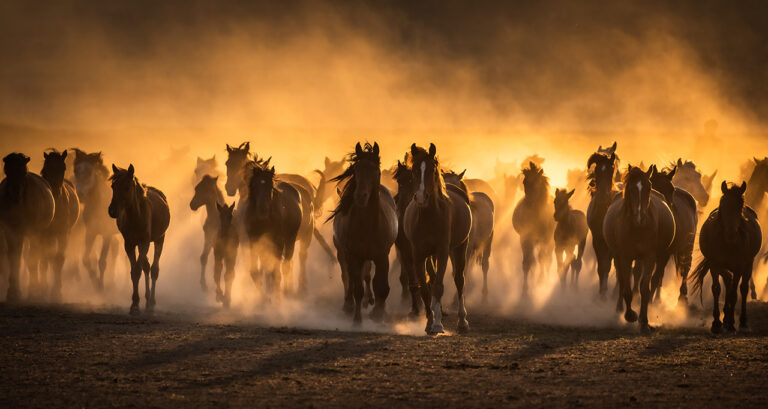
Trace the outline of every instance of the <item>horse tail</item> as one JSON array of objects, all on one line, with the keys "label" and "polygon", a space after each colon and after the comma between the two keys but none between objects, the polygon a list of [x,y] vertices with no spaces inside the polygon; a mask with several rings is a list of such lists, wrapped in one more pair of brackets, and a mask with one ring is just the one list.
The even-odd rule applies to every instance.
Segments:
[{"label": "horse tail", "polygon": [[315,238],[334,263],[336,262],[336,256],[320,232],[315,226],[313,229],[313,233]]},{"label": "horse tail", "polygon": [[[691,273],[689,277],[689,281],[691,281],[693,286],[692,290],[694,293],[698,292],[700,296],[700,302],[703,306],[703,300],[702,287],[704,278],[711,269],[711,265],[710,261],[705,257],[694,269]],[[718,278],[713,277],[714,280]]]}]

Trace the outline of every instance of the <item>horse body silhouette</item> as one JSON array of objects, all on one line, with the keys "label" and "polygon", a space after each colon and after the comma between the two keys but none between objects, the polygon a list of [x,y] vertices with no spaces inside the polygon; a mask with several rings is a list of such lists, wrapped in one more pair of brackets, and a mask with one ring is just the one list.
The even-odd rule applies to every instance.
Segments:
[{"label": "horse body silhouette", "polygon": [[[721,186],[722,195],[718,208],[712,211],[702,226],[699,239],[700,250],[704,257],[691,274],[691,279],[694,284],[694,291],[700,291],[707,272],[711,272],[712,280],[713,308],[713,322],[711,328],[712,333],[720,333],[724,323],[727,331],[735,331],[735,309],[739,288],[741,293],[740,329],[746,330],[748,326],[747,317],[747,301],[749,281],[752,273],[754,259],[760,250],[762,242],[761,228],[757,220],[757,215],[750,207],[745,206],[744,193],[748,188],[744,181],[741,186],[728,185],[724,180]],[[723,321],[720,320],[719,300],[720,292],[720,278],[723,279],[726,289]]]},{"label": "horse body silhouette", "polygon": [[675,232],[674,239],[667,253],[663,254],[657,262],[657,269],[659,269],[658,281],[652,282],[652,289],[658,301],[660,294],[664,271],[670,256],[674,256],[677,273],[682,277],[678,300],[683,305],[687,304],[687,281],[692,262],[692,257],[698,221],[697,203],[692,195],[683,189],[675,187],[672,182],[677,172],[677,167],[667,172],[658,170],[654,164],[652,168],[651,182],[652,188],[662,194],[665,201],[672,211],[675,222]]},{"label": "horse body silhouette", "polygon": [[[452,264],[458,300],[458,332],[467,332],[469,327],[466,318],[466,310],[464,302],[464,272],[472,222],[469,200],[465,192],[454,186],[446,186],[441,174],[434,144],[430,144],[429,151],[412,144],[411,149],[413,181],[415,188],[415,197],[409,204],[404,215],[405,233],[412,246],[415,279],[418,280],[427,319],[426,332],[431,333],[440,333],[444,331],[442,323],[442,309],[443,281],[449,257]],[[429,272],[429,282],[426,281]]]},{"label": "horse body silhouette", "polygon": [[29,246],[25,260],[30,270],[30,294],[38,292],[36,270],[41,260],[41,250],[42,236],[53,220],[55,211],[55,201],[49,185],[41,176],[28,171],[28,163],[30,158],[20,153],[11,153],[3,158],[5,177],[0,184],[0,222],[5,238],[9,272],[9,284],[7,292],[6,301],[11,303],[20,301],[21,296],[19,280],[22,252],[26,240]]},{"label": "horse body silhouette", "polygon": [[381,177],[379,147],[377,143],[372,146],[366,143],[364,148],[358,143],[351,158],[349,167],[332,181],[346,181],[339,203],[328,220],[333,219],[334,238],[345,289],[345,306],[349,305],[354,298],[353,322],[361,323],[361,306],[363,295],[363,281],[364,265],[366,261],[372,261],[375,266],[375,273],[373,277],[373,289],[375,296],[375,304],[370,316],[376,320],[382,319],[385,313],[385,304],[389,291],[388,277],[389,271],[389,253],[397,237],[398,229],[398,220],[395,202],[388,189],[381,184]]},{"label": "horse body silhouette", "polygon": [[80,203],[74,185],[69,180],[65,179],[67,150],[61,152],[54,150],[44,153],[44,164],[40,175],[49,183],[55,204],[54,216],[52,222],[43,233],[44,261],[39,272],[41,284],[45,281],[46,271],[49,266],[53,269],[54,281],[51,291],[52,297],[57,300],[61,298],[62,276],[62,271],[68,246],[69,235],[73,227],[78,221],[80,213]]},{"label": "horse body silhouette", "polygon": [[552,217],[554,210],[550,194],[548,181],[541,168],[530,160],[529,167],[523,170],[524,196],[515,208],[512,219],[514,229],[519,234],[522,253],[523,283],[522,293],[524,297],[528,297],[528,286],[529,274],[535,267],[539,272],[540,277],[550,268],[554,248],[553,237],[555,225]]},{"label": "horse body silhouette", "polygon": [[[231,300],[231,291],[234,278],[234,271],[239,243],[239,234],[236,227],[233,222],[235,203],[229,206],[217,202],[216,207],[217,215],[219,219],[219,227],[214,238],[213,246],[214,254],[214,281],[216,285],[216,300],[222,302],[225,308],[229,307]],[[222,270],[224,271],[225,290],[221,291],[220,281]]]},{"label": "horse body silhouette", "polygon": [[410,315],[413,317],[417,316],[420,310],[421,298],[418,282],[415,280],[412,250],[412,246],[404,230],[404,219],[406,211],[415,193],[413,178],[413,174],[408,164],[410,160],[410,156],[406,153],[403,163],[398,160],[396,169],[393,175],[398,185],[397,193],[394,198],[396,204],[398,217],[398,234],[395,243],[397,258],[401,268],[399,280],[401,285],[401,291],[402,297],[405,301],[410,293],[411,303],[411,308]]},{"label": "horse body silhouette", "polygon": [[623,196],[612,203],[605,216],[603,227],[603,234],[613,256],[619,284],[620,294],[625,304],[626,311],[624,316],[627,322],[634,322],[639,318],[632,308],[632,289],[630,284],[634,261],[639,280],[639,287],[641,295],[641,306],[639,320],[641,331],[650,330],[647,315],[648,304],[651,298],[651,281],[656,282],[660,273],[656,261],[668,252],[674,238],[675,224],[673,215],[660,193],[652,190],[650,179],[652,168],[645,172],[638,168],[629,166],[624,182]]},{"label": "horse body silhouette", "polygon": [[564,189],[556,189],[554,201],[554,218],[557,224],[554,231],[555,251],[556,258],[562,286],[566,284],[568,270],[571,272],[571,280],[574,286],[578,283],[578,276],[582,266],[582,259],[586,245],[586,240],[588,229],[586,216],[582,211],[571,208],[569,201],[574,194],[575,190],[568,192]]},{"label": "horse body silhouette", "polygon": [[[130,310],[131,314],[139,314],[139,297],[138,286],[142,271],[144,272],[145,286],[146,310],[152,312],[156,303],[155,294],[156,284],[159,274],[159,262],[162,252],[165,238],[165,234],[170,222],[170,211],[166,197],[161,191],[153,187],[140,184],[135,175],[134,168],[132,164],[126,169],[119,168],[112,164],[113,174],[110,178],[112,185],[112,199],[108,208],[108,213],[111,218],[116,219],[116,224],[124,240],[124,248],[130,263],[131,278],[133,286],[132,303]],[[154,244],[153,259],[151,266],[147,256],[150,244]]]},{"label": "horse body silhouette", "polygon": [[[468,180],[479,181],[481,179],[464,179],[464,170],[460,174],[450,171],[442,174],[447,185],[452,185],[460,189],[469,197],[472,220],[472,227],[470,232],[467,253],[467,259],[470,263],[475,260],[481,267],[483,275],[482,296],[483,301],[487,301],[488,290],[487,279],[490,263],[489,263],[494,234],[495,209],[493,199],[483,191],[474,191],[466,181]],[[473,183],[471,186],[490,188],[490,185],[486,186],[481,183]]]},{"label": "horse body silhouette", "polygon": [[[103,290],[105,274],[109,266],[114,266],[117,255],[117,241],[113,237],[119,233],[117,227],[108,214],[108,208],[111,196],[110,188],[108,182],[109,172],[104,164],[101,152],[87,153],[74,147],[75,156],[74,163],[75,188],[82,207],[80,217],[85,229],[85,238],[82,259],[82,263],[95,287]],[[99,236],[101,240],[101,247],[98,263],[91,257],[93,245]],[[114,244],[115,248],[109,253]]]},{"label": "horse body silhouette", "polygon": [[599,295],[605,299],[606,294],[608,277],[611,267],[613,256],[603,234],[603,225],[605,216],[609,208],[620,192],[615,189],[613,179],[615,171],[616,159],[615,151],[607,155],[597,151],[589,157],[586,167],[591,170],[589,174],[591,198],[587,211],[587,223],[592,236],[592,242],[597,262],[597,272],[599,280]]},{"label": "horse body silhouette", "polygon": [[[768,207],[764,206],[765,195],[768,193],[768,157],[761,159],[754,158],[749,163],[751,170],[747,182],[746,192],[744,193],[745,205],[754,210],[758,217],[763,219],[768,218]],[[764,262],[768,261],[768,250],[764,241],[760,250],[761,257]],[[756,299],[756,292],[754,282],[752,277],[750,277],[750,287],[752,299]],[[762,236],[766,236],[768,227],[768,223],[761,224],[762,232]],[[768,288],[768,284],[763,291],[764,295]]]},{"label": "horse body silhouette", "polygon": [[200,285],[204,292],[207,289],[205,273],[207,263],[210,252],[213,248],[220,229],[220,216],[216,206],[224,204],[224,198],[222,193],[217,184],[218,180],[218,176],[214,177],[206,174],[200,180],[195,187],[195,192],[193,197],[190,202],[190,209],[196,212],[200,207],[205,206],[206,212],[206,217],[203,226],[203,231],[204,239],[202,252],[200,258],[201,269],[200,278]]}]

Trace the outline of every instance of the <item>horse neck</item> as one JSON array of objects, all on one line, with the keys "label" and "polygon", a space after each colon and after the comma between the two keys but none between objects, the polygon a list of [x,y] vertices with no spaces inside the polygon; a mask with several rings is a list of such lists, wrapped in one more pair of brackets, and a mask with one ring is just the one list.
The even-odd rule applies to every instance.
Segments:
[{"label": "horse neck", "polygon": [[359,207],[353,204],[350,210],[350,218],[355,225],[369,227],[363,231],[368,234],[372,228],[378,225],[380,204],[380,191],[378,187],[374,189],[374,193],[370,196],[367,205],[364,207]]},{"label": "horse neck", "polygon": [[143,215],[143,204],[147,197],[140,194],[142,187],[137,184],[134,188],[135,191],[130,196],[130,198],[124,207],[129,217],[134,218],[141,218]]},{"label": "horse neck", "polygon": [[572,211],[572,207],[570,203],[566,204],[565,209],[560,213],[561,215],[560,217],[556,219],[557,222],[563,224],[568,224],[570,220],[570,216]]},{"label": "horse neck", "polygon": [[52,193],[54,197],[58,197],[61,193],[63,185],[64,179],[64,175],[53,175],[49,172],[46,171],[45,167],[41,172],[41,176],[47,181],[51,189]]}]

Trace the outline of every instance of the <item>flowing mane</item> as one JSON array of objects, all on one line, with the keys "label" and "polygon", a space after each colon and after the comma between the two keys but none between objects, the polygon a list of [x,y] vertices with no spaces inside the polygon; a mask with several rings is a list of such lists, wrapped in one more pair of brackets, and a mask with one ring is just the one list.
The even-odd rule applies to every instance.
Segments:
[{"label": "flowing mane", "polygon": [[374,148],[370,143],[366,142],[362,152],[353,152],[348,155],[348,160],[351,164],[341,174],[329,180],[337,183],[338,186],[343,184],[341,196],[338,204],[326,221],[330,221],[339,214],[344,214],[349,211],[353,204],[353,196],[355,189],[355,182],[354,173],[356,166],[363,161],[373,162],[378,168],[380,165],[380,158],[378,154],[374,152]]}]

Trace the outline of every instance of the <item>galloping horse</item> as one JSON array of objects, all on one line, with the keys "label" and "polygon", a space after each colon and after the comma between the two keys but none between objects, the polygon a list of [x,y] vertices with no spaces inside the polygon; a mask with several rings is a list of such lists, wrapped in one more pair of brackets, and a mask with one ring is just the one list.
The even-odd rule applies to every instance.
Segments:
[{"label": "galloping horse", "polygon": [[[441,174],[435,145],[430,143],[429,152],[412,143],[411,150],[413,181],[415,188],[415,196],[406,209],[404,220],[406,235],[411,244],[414,263],[414,275],[419,284],[427,318],[426,333],[443,333],[441,298],[443,294],[443,280],[449,256],[453,267],[454,281],[457,289],[458,305],[458,332],[465,332],[469,329],[464,302],[464,273],[469,236],[472,226],[471,210],[469,206],[469,199],[463,190],[452,186],[446,186]],[[429,282],[427,282],[427,272],[429,272]]]},{"label": "galloping horse", "polygon": [[625,303],[625,318],[627,322],[634,322],[639,318],[632,308],[632,289],[630,283],[634,261],[639,278],[639,287],[641,295],[641,305],[639,321],[641,330],[645,332],[650,330],[647,315],[648,304],[651,298],[651,279],[656,283],[660,274],[656,261],[668,253],[674,238],[675,228],[674,216],[661,195],[652,189],[650,179],[653,169],[649,168],[645,173],[639,168],[629,166],[624,182],[623,196],[612,203],[606,214],[603,226],[603,234],[613,256],[621,295]]},{"label": "galloping horse", "polygon": [[[216,300],[222,302],[225,308],[229,307],[231,299],[231,290],[234,277],[234,271],[239,243],[239,235],[236,228],[233,223],[235,203],[229,206],[216,203],[219,220],[219,228],[213,242],[214,258],[214,279],[216,286]],[[225,290],[221,291],[220,281],[222,269],[224,269]]]},{"label": "galloping horse", "polygon": [[364,149],[358,142],[355,151],[350,157],[350,165],[343,173],[330,180],[338,182],[345,182],[340,201],[329,218],[333,220],[334,242],[338,252],[338,260],[341,267],[345,290],[345,305],[354,298],[354,309],[353,322],[359,324],[361,320],[361,305],[363,294],[363,275],[364,263],[369,260],[375,264],[375,273],[373,277],[373,288],[375,295],[375,304],[370,316],[375,320],[383,318],[385,311],[385,304],[389,291],[388,277],[389,271],[389,252],[397,237],[398,229],[398,222],[395,202],[388,189],[381,184],[381,177],[379,147],[377,143],[372,146],[366,142]]},{"label": "galloping horse", "polygon": [[[482,293],[483,301],[487,301],[488,290],[487,283],[487,276],[489,269],[489,261],[493,241],[495,212],[493,200],[484,192],[472,190],[463,177],[466,170],[458,174],[452,171],[444,172],[443,175],[446,185],[453,185],[465,192],[470,199],[470,206],[472,218],[472,228],[469,237],[469,242],[467,252],[467,258],[470,262],[475,261],[482,266],[483,280]],[[476,181],[480,179],[470,179]]]},{"label": "galloping horse", "polygon": [[761,248],[762,240],[761,228],[757,220],[757,214],[749,207],[745,206],[744,194],[747,189],[747,184],[743,182],[741,186],[728,185],[724,180],[721,186],[722,195],[718,209],[711,212],[701,229],[699,240],[700,249],[704,258],[696,267],[691,275],[695,291],[701,291],[704,278],[709,270],[712,277],[713,311],[713,322],[711,328],[712,333],[721,333],[723,324],[720,320],[719,301],[721,276],[726,287],[723,321],[727,331],[735,331],[735,307],[738,295],[737,288],[741,291],[740,329],[744,330],[748,329],[747,316],[747,292],[755,257]]},{"label": "galloping horse", "polygon": [[214,177],[206,174],[201,179],[195,187],[195,193],[190,202],[190,210],[197,211],[200,207],[205,206],[206,210],[206,218],[203,225],[204,240],[202,252],[200,258],[201,269],[200,278],[200,284],[203,291],[207,289],[205,276],[205,272],[209,254],[213,247],[220,228],[220,218],[216,206],[224,204],[224,198],[222,193],[217,184],[218,180],[218,176]]},{"label": "galloping horse", "polygon": [[[4,231],[9,269],[9,284],[6,301],[11,303],[19,301],[20,296],[19,276],[22,252],[25,240],[29,240],[29,255],[26,259],[29,268],[36,268],[39,263],[41,236],[53,221],[55,210],[55,201],[48,183],[38,175],[28,172],[28,164],[30,158],[20,153],[12,153],[4,157],[4,171],[6,176],[0,184],[0,230]],[[30,278],[30,293],[37,291],[37,274],[32,274]]]},{"label": "galloping horse", "polygon": [[599,293],[601,297],[605,298],[607,287],[608,275],[610,271],[613,256],[603,234],[603,223],[608,208],[620,192],[614,189],[613,177],[615,172],[616,155],[613,151],[609,156],[599,152],[591,155],[587,163],[587,168],[591,170],[589,174],[591,198],[587,211],[587,220],[597,261],[597,270],[599,281]]},{"label": "galloping horse", "polygon": [[[109,253],[113,243],[118,243],[112,239],[118,232],[114,222],[109,218],[108,209],[111,193],[108,183],[109,171],[104,165],[101,152],[91,153],[86,153],[74,147],[75,156],[74,163],[75,186],[82,208],[80,217],[85,227],[85,238],[82,262],[94,285],[98,289],[103,289],[105,272],[109,264],[113,265],[117,254],[117,247],[112,251],[111,263],[108,263]],[[98,276],[96,270],[95,261],[91,256],[93,245],[97,237],[102,237],[101,249],[98,261]]]},{"label": "galloping horse", "polygon": [[[131,268],[131,278],[133,286],[132,303],[130,310],[131,314],[139,314],[139,299],[138,287],[143,269],[145,277],[145,287],[146,309],[150,313],[156,304],[155,295],[156,282],[159,275],[159,260],[162,253],[165,238],[165,234],[170,222],[170,211],[166,197],[161,191],[153,187],[140,184],[134,173],[134,168],[132,164],[126,169],[119,168],[112,164],[113,174],[110,178],[112,185],[112,199],[108,208],[108,213],[111,218],[116,219],[117,226],[124,239],[124,248],[129,260]],[[153,261],[150,267],[147,255],[151,243],[154,243]],[[138,247],[138,257],[135,251]],[[150,273],[152,282],[150,287]]]},{"label": "galloping horse", "polygon": [[404,228],[404,219],[407,208],[413,198],[415,192],[413,180],[413,174],[408,164],[410,158],[407,152],[403,161],[398,160],[396,169],[393,176],[398,185],[397,194],[393,197],[396,203],[398,218],[398,235],[395,243],[397,255],[401,269],[400,274],[401,292],[403,300],[407,300],[409,292],[411,296],[411,309],[410,314],[413,318],[418,315],[421,303],[418,282],[415,280],[412,250],[412,246],[406,235]]},{"label": "galloping horse", "polygon": [[554,218],[557,224],[554,231],[555,253],[562,286],[565,286],[568,271],[571,270],[572,284],[576,285],[578,281],[578,276],[582,266],[582,259],[586,245],[586,240],[588,229],[586,217],[582,211],[574,209],[569,205],[569,199],[574,195],[575,189],[568,192],[564,189],[556,189],[554,201]]},{"label": "galloping horse", "polygon": [[528,168],[522,170],[523,176],[524,196],[515,208],[512,219],[514,228],[520,237],[520,242],[522,250],[523,286],[522,293],[524,297],[528,297],[528,275],[532,268],[537,267],[545,271],[551,266],[553,251],[553,237],[555,225],[552,216],[554,212],[552,201],[549,191],[549,183],[541,168],[531,161]]},{"label": "galloping horse", "polygon": [[54,218],[43,234],[45,260],[39,273],[44,283],[47,266],[50,265],[54,274],[54,282],[51,292],[53,299],[61,299],[61,277],[68,244],[69,234],[79,217],[80,211],[80,203],[74,185],[70,181],[65,179],[67,151],[61,152],[54,150],[44,153],[44,164],[40,175],[49,183],[55,204]]},{"label": "galloping horse", "polygon": [[672,182],[677,172],[677,167],[667,172],[660,172],[653,164],[651,179],[652,188],[662,194],[665,201],[672,211],[675,222],[675,233],[674,240],[668,251],[657,262],[657,267],[659,271],[658,280],[652,283],[652,289],[658,301],[660,294],[664,271],[670,256],[674,256],[676,269],[682,280],[678,300],[683,305],[687,305],[687,281],[692,262],[692,256],[698,222],[697,205],[693,196],[683,189],[675,187]]}]

